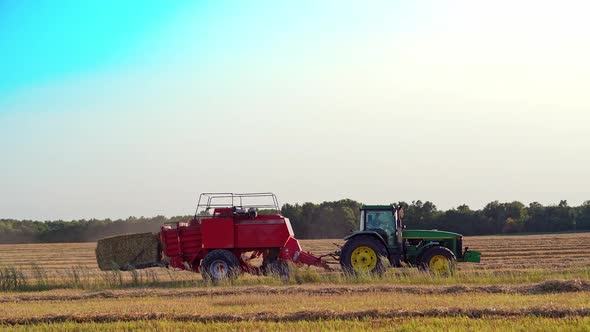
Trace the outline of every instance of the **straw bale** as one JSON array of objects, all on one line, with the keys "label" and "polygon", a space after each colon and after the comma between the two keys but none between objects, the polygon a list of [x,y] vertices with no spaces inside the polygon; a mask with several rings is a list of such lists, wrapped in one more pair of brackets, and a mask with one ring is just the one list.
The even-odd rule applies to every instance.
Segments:
[{"label": "straw bale", "polygon": [[149,233],[137,233],[110,237],[101,239],[97,242],[96,257],[100,270],[109,270],[157,262],[161,261],[160,242],[156,234]]}]

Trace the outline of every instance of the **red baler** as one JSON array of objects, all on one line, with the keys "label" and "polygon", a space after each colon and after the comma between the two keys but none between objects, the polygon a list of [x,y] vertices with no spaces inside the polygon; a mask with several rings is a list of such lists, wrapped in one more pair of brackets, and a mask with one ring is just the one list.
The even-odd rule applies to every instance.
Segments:
[{"label": "red baler", "polygon": [[[286,277],[288,270],[287,261],[299,265],[303,264],[321,267],[330,271],[329,265],[321,258],[303,251],[293,232],[289,219],[281,215],[276,195],[269,193],[249,193],[245,194],[223,193],[204,193],[200,196],[195,217],[189,222],[180,222],[163,225],[159,236],[162,244],[162,262],[169,267],[201,272],[204,278],[214,281],[226,278],[234,278],[241,272],[256,274],[278,273],[282,277]],[[250,264],[255,258],[262,258],[262,264]]]}]

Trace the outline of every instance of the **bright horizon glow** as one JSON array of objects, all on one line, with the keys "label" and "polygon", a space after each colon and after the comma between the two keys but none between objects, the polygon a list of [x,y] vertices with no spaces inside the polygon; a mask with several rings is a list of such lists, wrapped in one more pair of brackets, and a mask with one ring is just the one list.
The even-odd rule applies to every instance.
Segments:
[{"label": "bright horizon glow", "polygon": [[276,192],[281,203],[317,202],[349,198],[370,204],[420,200],[434,202],[441,210],[466,204],[475,209],[493,200],[556,204],[563,198],[573,206],[590,199],[590,136],[590,98],[586,95],[590,80],[590,23],[586,18],[590,5],[581,1],[550,2],[536,1],[482,3],[469,1],[372,2],[370,6],[354,1],[296,2],[214,2],[116,1],[19,1],[9,0],[0,5],[0,218],[44,220],[192,214],[200,192]]}]

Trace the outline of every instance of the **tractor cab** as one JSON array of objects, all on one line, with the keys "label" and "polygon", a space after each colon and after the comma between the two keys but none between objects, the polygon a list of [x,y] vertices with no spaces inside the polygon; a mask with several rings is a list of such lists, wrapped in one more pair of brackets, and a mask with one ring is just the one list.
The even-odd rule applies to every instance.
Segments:
[{"label": "tractor cab", "polygon": [[393,205],[366,205],[361,207],[360,232],[373,232],[378,234],[383,240],[387,247],[393,247],[402,248],[403,214],[403,207],[397,207]]}]

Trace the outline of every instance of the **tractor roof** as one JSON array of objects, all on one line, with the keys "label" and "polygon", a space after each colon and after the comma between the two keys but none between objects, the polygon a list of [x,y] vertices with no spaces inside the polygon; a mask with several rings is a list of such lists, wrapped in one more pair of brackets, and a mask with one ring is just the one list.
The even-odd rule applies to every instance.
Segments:
[{"label": "tractor roof", "polygon": [[363,210],[391,210],[393,209],[393,205],[362,205],[360,209]]}]

